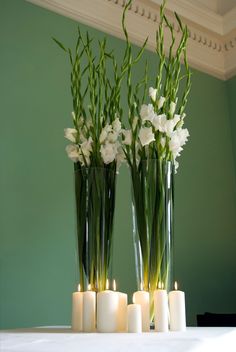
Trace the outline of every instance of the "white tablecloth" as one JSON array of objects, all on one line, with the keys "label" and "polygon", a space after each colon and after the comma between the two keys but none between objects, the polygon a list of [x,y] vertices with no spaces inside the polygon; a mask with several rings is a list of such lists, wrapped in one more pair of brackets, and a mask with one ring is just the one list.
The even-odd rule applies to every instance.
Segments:
[{"label": "white tablecloth", "polygon": [[90,334],[86,333],[74,333],[67,327],[49,327],[45,328],[39,328],[11,330],[0,331],[0,351],[4,352],[102,352],[149,352],[153,351],[162,352],[228,352],[236,352],[236,328],[205,328],[189,327],[186,332],[180,332],[158,333],[154,332],[148,333],[136,334],[126,333],[108,334],[94,333]]}]

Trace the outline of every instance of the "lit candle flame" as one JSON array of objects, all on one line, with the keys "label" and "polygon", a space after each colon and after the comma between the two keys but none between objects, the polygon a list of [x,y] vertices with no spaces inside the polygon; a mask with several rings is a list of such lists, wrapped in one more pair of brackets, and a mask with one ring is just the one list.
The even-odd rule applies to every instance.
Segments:
[{"label": "lit candle flame", "polygon": [[143,284],[144,283],[140,282],[140,290],[143,291]]},{"label": "lit candle flame", "polygon": [[81,286],[79,282],[77,289],[79,293],[81,290]]},{"label": "lit candle flame", "polygon": [[161,289],[162,287],[162,283],[160,282],[158,282],[158,289]]},{"label": "lit candle flame", "polygon": [[88,291],[92,290],[91,289],[91,284],[88,284]]},{"label": "lit candle flame", "polygon": [[107,278],[106,283],[106,290],[109,290],[109,280]]},{"label": "lit candle flame", "polygon": [[116,280],[114,278],[113,283],[113,290],[116,291]]},{"label": "lit candle flame", "polygon": [[178,285],[176,281],[175,281],[174,285],[174,289],[177,290],[178,290]]}]

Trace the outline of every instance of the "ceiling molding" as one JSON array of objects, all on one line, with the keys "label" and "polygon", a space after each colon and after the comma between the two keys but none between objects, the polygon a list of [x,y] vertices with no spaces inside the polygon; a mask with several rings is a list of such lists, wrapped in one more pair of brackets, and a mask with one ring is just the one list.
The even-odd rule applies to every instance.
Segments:
[{"label": "ceiling molding", "polygon": [[236,25],[236,7],[234,8],[223,16],[223,34],[225,35],[229,33],[230,32],[235,29]]},{"label": "ceiling molding", "polygon": [[[205,7],[200,7],[195,4],[190,2],[186,0],[168,0],[166,7],[173,12],[177,12],[178,14],[195,23],[205,28],[218,34],[223,35],[223,17],[218,14],[206,9]],[[160,5],[162,2],[162,0],[150,0],[154,3]]]},{"label": "ceiling molding", "polygon": [[[172,7],[167,9],[167,17],[173,23],[175,32],[178,40],[180,36],[180,30],[178,24],[174,18],[173,11],[177,10],[182,17],[184,22],[188,25],[190,32],[190,37],[188,43],[188,56],[190,66],[220,79],[225,80],[233,76],[236,72],[236,28],[234,32],[233,27],[233,22],[232,18],[235,8],[224,16],[221,16],[213,13],[210,24],[207,28],[200,20],[201,15],[195,5],[194,16],[190,17],[187,13],[183,16],[183,7],[187,12],[187,0],[171,0],[171,5],[176,4],[177,8]],[[121,28],[121,18],[125,0],[95,0],[91,1],[85,0],[26,0],[32,3],[96,28],[115,36],[125,39]],[[159,0],[135,0],[127,14],[127,26],[131,41],[140,46],[148,35],[148,49],[155,51],[155,34],[159,21]],[[167,30],[165,30],[166,46],[167,51],[170,44],[171,39]],[[219,31],[217,24],[218,19],[222,25],[221,30],[228,34],[222,35]],[[223,24],[226,15],[229,23],[226,30]],[[194,23],[198,17],[199,21]],[[190,2],[189,5],[194,6]],[[217,28],[213,30],[215,25]],[[227,32],[231,28],[229,33]]]}]

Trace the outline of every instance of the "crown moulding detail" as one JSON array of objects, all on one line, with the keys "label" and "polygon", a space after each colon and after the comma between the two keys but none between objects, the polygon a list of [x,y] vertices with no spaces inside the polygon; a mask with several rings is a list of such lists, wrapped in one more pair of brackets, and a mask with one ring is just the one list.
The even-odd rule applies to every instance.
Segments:
[{"label": "crown moulding detail", "polygon": [[[183,22],[187,24],[190,32],[190,37],[188,43],[188,54],[190,66],[204,72],[223,80],[229,79],[236,74],[236,30],[232,30],[228,35],[220,35],[209,30],[198,24],[191,22],[188,18],[182,17]],[[91,1],[85,0],[26,0],[32,3],[98,29],[115,36],[124,39],[124,37],[121,26],[121,19],[123,8],[126,2],[125,0],[95,0]],[[127,14],[127,27],[129,32],[130,40],[137,45],[141,45],[148,35],[149,38],[147,48],[152,51],[156,49],[155,35],[159,22],[159,5],[155,4],[150,0],[135,0],[131,6]],[[167,9],[167,16],[169,21],[173,23],[177,38],[181,36],[179,26],[172,11]],[[171,41],[170,34],[166,28],[165,33],[166,43],[165,47],[167,51]]]}]

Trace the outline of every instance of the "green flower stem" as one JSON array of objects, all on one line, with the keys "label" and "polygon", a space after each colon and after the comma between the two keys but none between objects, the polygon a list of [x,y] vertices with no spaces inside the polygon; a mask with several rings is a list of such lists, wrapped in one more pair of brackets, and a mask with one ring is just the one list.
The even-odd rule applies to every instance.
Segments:
[{"label": "green flower stem", "polygon": [[139,253],[140,259],[135,261],[143,264],[138,269],[138,277],[143,277],[143,286],[145,290],[149,290],[151,299],[151,317],[153,317],[153,292],[158,287],[158,283],[162,282],[167,290],[170,285],[170,276],[172,257],[171,249],[172,251],[173,221],[173,164],[164,160],[147,160],[142,162],[142,164],[138,169],[132,166],[130,169],[131,172],[132,182],[133,208],[135,212],[135,233],[137,248],[135,253]]}]

